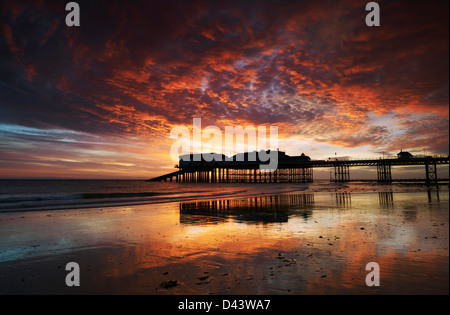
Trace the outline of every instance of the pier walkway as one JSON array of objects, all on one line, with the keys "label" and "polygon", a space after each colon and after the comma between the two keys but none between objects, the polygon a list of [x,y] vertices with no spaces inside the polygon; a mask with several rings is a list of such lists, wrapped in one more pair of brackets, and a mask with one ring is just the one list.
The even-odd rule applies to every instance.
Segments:
[{"label": "pier walkway", "polygon": [[[234,160],[228,161],[225,160],[208,162],[204,161],[192,162],[180,161],[180,165],[175,166],[180,170],[150,179],[149,181],[203,182],[222,183],[234,183],[238,182],[249,183],[271,183],[298,182],[302,183],[313,182],[313,170],[316,168],[330,168],[334,169],[334,176],[329,179],[335,182],[346,182],[351,181],[350,172],[350,168],[355,167],[368,166],[377,167],[377,182],[390,183],[396,181],[392,177],[392,168],[396,166],[424,166],[425,177],[422,181],[428,183],[437,183],[444,180],[448,181],[448,173],[445,179],[438,178],[437,169],[437,165],[449,165],[449,157],[427,157],[393,158],[342,160],[335,159],[323,160],[311,160],[303,155],[296,157],[291,157],[284,154],[279,157],[276,169],[268,170],[261,170],[260,167],[261,162],[255,161],[238,161]],[[413,181],[420,181],[416,179]]]}]

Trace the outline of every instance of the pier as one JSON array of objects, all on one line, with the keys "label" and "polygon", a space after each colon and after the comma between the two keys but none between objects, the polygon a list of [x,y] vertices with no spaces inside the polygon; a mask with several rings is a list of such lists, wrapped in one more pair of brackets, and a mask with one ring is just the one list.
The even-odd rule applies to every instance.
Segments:
[{"label": "pier", "polygon": [[[320,160],[312,160],[303,154],[299,156],[289,156],[279,150],[277,168],[260,170],[261,161],[249,161],[245,159],[240,161],[235,158],[229,160],[225,158],[209,162],[204,160],[194,161],[192,153],[187,161],[180,158],[180,164],[176,165],[177,171],[150,179],[149,181],[172,181],[184,183],[309,183],[314,181],[313,170],[319,168],[329,168],[334,169],[334,177],[330,175],[330,181],[337,182],[348,182],[353,180],[350,175],[350,169],[353,167],[370,166],[377,169],[377,182],[382,183],[390,183],[398,181],[405,182],[424,182],[428,184],[437,184],[441,182],[448,182],[448,178],[439,178],[437,172],[437,165],[449,165],[449,156],[443,157],[437,157],[425,156],[421,157],[405,156],[404,152],[400,152],[397,158],[390,158],[343,160],[336,159]],[[424,166],[425,179],[396,180],[392,178],[392,169],[396,166]]]}]

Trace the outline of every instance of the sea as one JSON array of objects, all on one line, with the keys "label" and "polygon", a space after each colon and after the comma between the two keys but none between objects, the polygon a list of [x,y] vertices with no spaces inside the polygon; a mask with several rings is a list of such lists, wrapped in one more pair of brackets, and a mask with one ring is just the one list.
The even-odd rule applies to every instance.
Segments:
[{"label": "sea", "polygon": [[143,180],[87,180],[79,179],[0,179],[0,213],[6,212],[74,209],[85,208],[121,206],[173,202],[184,202],[194,200],[233,198],[260,195],[276,195],[299,192],[319,192],[324,191],[333,192],[354,191],[367,192],[379,190],[396,192],[401,191],[411,192],[415,190],[424,191],[424,186],[411,186],[399,184],[385,185],[379,185],[375,181],[369,182],[334,183],[327,180],[317,180],[313,183],[189,183],[163,182],[150,182]]},{"label": "sea", "polygon": [[[104,207],[158,203],[169,202],[182,202],[193,200],[228,198],[256,195],[287,193],[297,191],[306,191],[311,188],[309,184],[256,184],[196,183],[150,182],[143,180],[96,180],[62,179],[0,179],[0,212],[76,209],[81,208]],[[325,181],[324,185],[334,185]]]}]

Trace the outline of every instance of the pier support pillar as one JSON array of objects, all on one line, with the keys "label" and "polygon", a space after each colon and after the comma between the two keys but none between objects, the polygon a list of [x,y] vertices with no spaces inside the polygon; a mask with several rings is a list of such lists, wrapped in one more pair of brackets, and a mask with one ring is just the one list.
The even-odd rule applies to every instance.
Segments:
[{"label": "pier support pillar", "polygon": [[335,165],[335,176],[334,181],[337,182],[345,182],[350,181],[349,165],[343,165],[337,164],[339,165]]},{"label": "pier support pillar", "polygon": [[377,164],[377,174],[378,182],[391,183],[392,181],[391,164],[387,163],[379,163],[381,164]]},{"label": "pier support pillar", "polygon": [[427,185],[432,184],[437,184],[438,179],[437,174],[437,169],[436,164],[432,164],[426,163],[425,166],[426,177],[426,181]]},{"label": "pier support pillar", "polygon": [[309,168],[302,168],[301,178],[303,183],[312,183],[313,181],[313,168],[311,167],[307,167]]}]

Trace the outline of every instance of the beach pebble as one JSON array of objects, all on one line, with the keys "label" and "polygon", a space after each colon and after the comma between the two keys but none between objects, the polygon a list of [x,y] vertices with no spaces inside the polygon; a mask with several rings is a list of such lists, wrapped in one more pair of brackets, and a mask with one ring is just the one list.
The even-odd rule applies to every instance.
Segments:
[{"label": "beach pebble", "polygon": [[200,277],[197,277],[197,279],[200,279],[198,280],[203,281],[209,278],[209,276],[204,276]]},{"label": "beach pebble", "polygon": [[179,284],[177,280],[171,280],[167,281],[164,281],[160,283],[160,287],[167,289],[177,286]]}]

